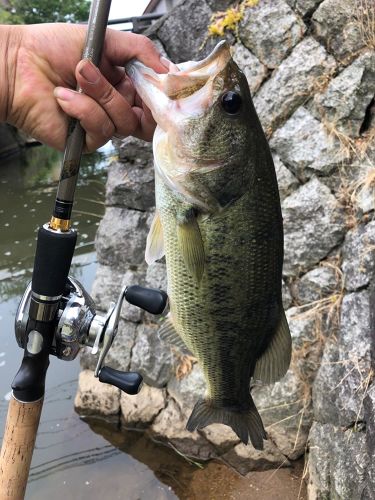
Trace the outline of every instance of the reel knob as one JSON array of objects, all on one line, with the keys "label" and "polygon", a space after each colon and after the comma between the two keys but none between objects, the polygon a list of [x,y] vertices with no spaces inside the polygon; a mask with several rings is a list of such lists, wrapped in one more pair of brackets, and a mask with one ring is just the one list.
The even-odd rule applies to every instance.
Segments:
[{"label": "reel knob", "polygon": [[99,382],[105,383],[113,385],[117,387],[121,390],[130,395],[138,394],[141,389],[143,382],[143,378],[139,373],[135,372],[124,372],[105,366],[99,371]]},{"label": "reel knob", "polygon": [[133,285],[126,288],[125,294],[125,298],[127,302],[140,308],[152,314],[158,315],[162,313],[167,305],[168,297],[164,291],[156,289],[142,287],[137,285]]}]

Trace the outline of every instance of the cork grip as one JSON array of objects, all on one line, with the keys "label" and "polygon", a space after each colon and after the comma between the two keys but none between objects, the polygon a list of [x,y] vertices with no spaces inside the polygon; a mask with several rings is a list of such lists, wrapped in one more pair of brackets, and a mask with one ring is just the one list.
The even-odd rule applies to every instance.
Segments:
[{"label": "cork grip", "polygon": [[12,397],[9,405],[7,418],[0,458],[0,500],[23,500],[25,493],[32,456],[41,413],[43,404],[43,399],[30,403],[23,403],[18,401]]}]

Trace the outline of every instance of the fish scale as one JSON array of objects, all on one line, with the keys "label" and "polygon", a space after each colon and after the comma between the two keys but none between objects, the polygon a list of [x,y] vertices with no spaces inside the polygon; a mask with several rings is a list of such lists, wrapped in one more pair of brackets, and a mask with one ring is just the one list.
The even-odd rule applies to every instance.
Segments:
[{"label": "fish scale", "polygon": [[187,347],[197,359],[205,377],[207,388],[205,397],[197,402],[187,423],[187,430],[195,430],[215,422],[229,425],[246,445],[250,439],[255,448],[262,449],[266,433],[250,392],[250,383],[252,378],[268,383],[276,381],[284,375],[290,363],[291,339],[281,300],[281,282],[283,255],[283,233],[280,203],[272,156],[254,108],[246,79],[232,59],[226,42],[219,44],[204,61],[179,65],[174,74],[158,75],[138,62],[133,62],[127,68],[138,93],[151,110],[158,125],[154,138],[156,213],[147,241],[146,260],[150,264],[165,254],[167,270],[170,316],[160,330],[161,338]]}]

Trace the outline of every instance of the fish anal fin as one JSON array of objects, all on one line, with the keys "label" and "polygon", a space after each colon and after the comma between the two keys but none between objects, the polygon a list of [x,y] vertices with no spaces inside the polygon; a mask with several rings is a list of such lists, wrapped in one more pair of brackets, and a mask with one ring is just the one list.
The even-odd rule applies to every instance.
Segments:
[{"label": "fish anal fin", "polygon": [[203,242],[199,226],[196,218],[192,210],[185,216],[177,219],[177,237],[179,248],[188,271],[195,278],[198,283],[200,283],[204,270],[205,264],[205,255]]},{"label": "fish anal fin", "polygon": [[190,352],[189,350],[180,336],[177,332],[173,323],[172,317],[169,312],[166,318],[158,331],[158,334],[161,339],[166,342],[172,344],[181,350],[185,352]]},{"label": "fish anal fin", "polygon": [[156,211],[147,239],[145,255],[145,259],[148,265],[153,263],[157,260],[162,258],[164,254],[164,244],[163,231],[159,213]]},{"label": "fish anal fin", "polygon": [[282,309],[280,320],[277,328],[266,350],[256,362],[253,378],[268,383],[274,383],[285,375],[290,365],[292,341],[287,321],[284,310]]},{"label": "fish anal fin", "polygon": [[246,446],[250,440],[255,449],[259,450],[263,450],[263,440],[268,439],[260,416],[252,399],[249,410],[245,411],[236,411],[232,408],[219,407],[215,407],[208,401],[204,399],[200,399],[196,404],[190,416],[186,426],[187,430],[192,431],[203,428],[213,423],[222,423],[232,428],[232,429]]}]

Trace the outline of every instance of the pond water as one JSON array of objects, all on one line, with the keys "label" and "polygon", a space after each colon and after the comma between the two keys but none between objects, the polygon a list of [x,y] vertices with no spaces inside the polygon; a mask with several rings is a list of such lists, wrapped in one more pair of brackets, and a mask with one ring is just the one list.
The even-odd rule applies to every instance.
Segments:
[{"label": "pond water", "polygon": [[[167,447],[155,443],[139,432],[124,432],[102,420],[94,419],[83,421],[74,411],[74,398],[77,388],[79,361],[65,362],[51,357],[51,364],[47,374],[46,395],[26,493],[26,500],[103,499],[106,495],[113,500],[162,500],[177,499],[190,500],[259,499],[286,500],[304,498],[304,488],[300,489],[301,464],[294,469],[253,473],[250,477],[243,478],[223,464],[212,462],[203,468],[188,461]],[[14,319],[18,304],[31,275],[38,226],[50,220],[60,169],[61,155],[43,146],[29,149],[26,154],[5,162],[0,160],[0,433],[3,433],[12,380],[20,365],[22,354],[14,338]],[[104,211],[104,200],[106,169],[113,151],[108,147],[83,158],[73,217],[79,236],[71,273],[83,283],[89,292],[91,288],[97,266],[94,244],[96,230]]]},{"label": "pond water", "polygon": [[[51,356],[51,364],[47,374],[45,401],[28,483],[26,499],[34,499],[87,498],[99,498],[110,493],[112,498],[177,498],[169,486],[159,481],[151,469],[122,451],[122,447],[107,440],[112,432],[99,432],[104,423],[89,425],[78,417],[73,408],[79,370],[79,360],[64,362]],[[31,276],[38,227],[50,219],[60,171],[61,154],[41,145],[27,150],[24,155],[5,161],[0,161],[0,378],[0,427],[2,436],[6,415],[11,383],[22,359],[22,350],[18,348],[14,335],[14,318],[20,299]],[[94,248],[95,233],[100,220],[104,213],[104,194],[108,156],[114,152],[108,147],[96,153],[83,158],[73,215],[73,226],[78,230],[79,236],[71,272],[72,276],[78,278],[90,291],[94,277],[97,263]],[[94,433],[91,427],[100,430]]]}]

